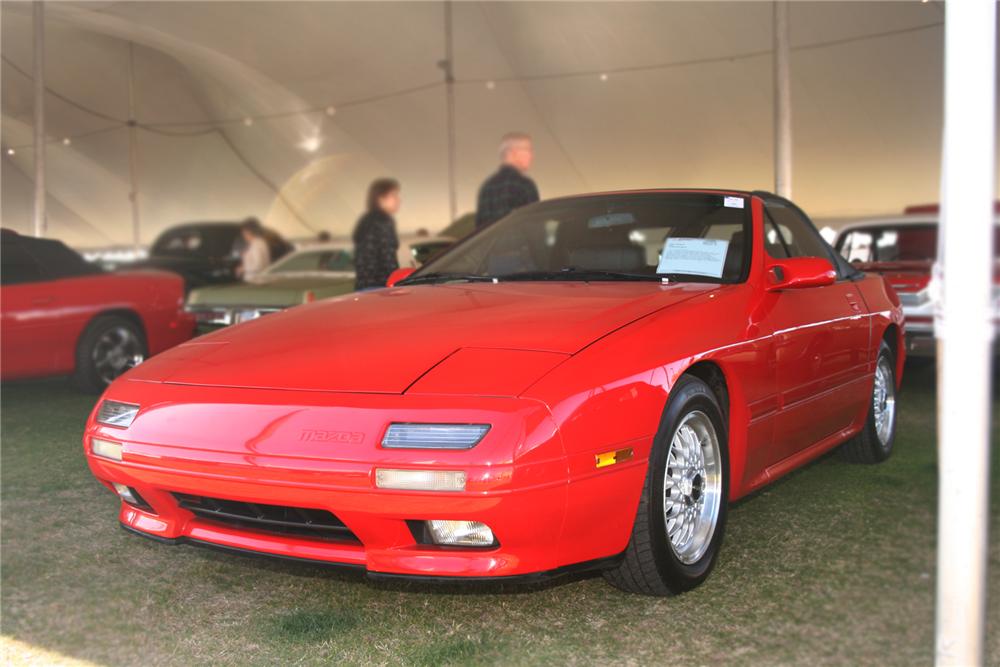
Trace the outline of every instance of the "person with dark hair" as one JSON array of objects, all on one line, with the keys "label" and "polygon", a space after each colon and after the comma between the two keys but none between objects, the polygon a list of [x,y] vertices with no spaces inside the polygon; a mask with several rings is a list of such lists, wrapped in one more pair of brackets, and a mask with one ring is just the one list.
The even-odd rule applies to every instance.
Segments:
[{"label": "person with dark hair", "polygon": [[501,163],[500,169],[483,183],[479,191],[475,223],[477,230],[487,226],[504,217],[517,208],[539,201],[539,192],[533,180],[526,175],[533,161],[533,149],[531,137],[524,133],[515,132],[504,135],[499,148]]},{"label": "person with dark hair", "polygon": [[358,221],[353,233],[355,252],[356,289],[361,290],[384,287],[390,274],[398,268],[397,252],[399,244],[394,217],[401,205],[400,185],[395,179],[383,178],[374,181],[369,187],[367,199],[367,210]]},{"label": "person with dark hair", "polygon": [[241,254],[241,263],[237,270],[237,275],[246,281],[262,272],[271,263],[271,252],[265,236],[265,230],[258,219],[251,217],[244,220],[241,226],[241,231],[245,244],[244,248]]}]

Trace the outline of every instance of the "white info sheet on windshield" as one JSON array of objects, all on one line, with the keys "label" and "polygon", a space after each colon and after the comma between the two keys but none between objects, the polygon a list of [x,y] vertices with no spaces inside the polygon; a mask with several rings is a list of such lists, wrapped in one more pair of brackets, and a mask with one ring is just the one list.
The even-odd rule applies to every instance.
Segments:
[{"label": "white info sheet on windshield", "polygon": [[729,240],[673,237],[666,239],[657,269],[657,273],[666,274],[685,274],[721,278],[729,245]]}]

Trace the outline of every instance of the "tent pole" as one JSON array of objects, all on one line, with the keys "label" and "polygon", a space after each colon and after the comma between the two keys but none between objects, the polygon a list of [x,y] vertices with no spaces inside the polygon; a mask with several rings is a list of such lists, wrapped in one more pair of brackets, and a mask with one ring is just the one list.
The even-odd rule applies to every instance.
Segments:
[{"label": "tent pole", "polygon": [[131,209],[133,247],[138,252],[141,247],[141,237],[140,214],[138,198],[138,166],[137,125],[135,107],[134,43],[130,41],[128,45],[128,115],[129,137],[129,165],[130,187],[129,197]]},{"label": "tent pole", "polygon": [[452,10],[452,0],[444,0],[444,19],[445,59],[440,63],[445,75],[448,165],[449,209],[451,222],[457,218],[457,203],[455,165],[456,159],[456,149],[454,76]]},{"label": "tent pole", "polygon": [[936,624],[936,663],[939,667],[983,664],[988,539],[990,431],[990,382],[993,330],[991,299],[993,268],[994,124],[995,102],[996,6],[993,0],[971,0],[946,3],[945,40],[944,137],[942,167],[942,217],[939,233],[939,261],[934,277],[940,280],[941,298],[935,324],[938,348],[938,439],[939,473]]},{"label": "tent pole", "polygon": [[32,5],[34,35],[33,43],[34,115],[33,127],[34,181],[33,232],[36,237],[44,237],[47,231],[46,200],[46,150],[45,105],[45,79],[44,4],[40,0],[36,0]]},{"label": "tent pole", "polygon": [[773,5],[773,24],[774,104],[774,164],[775,192],[780,196],[790,199],[792,192],[792,139],[791,116],[790,73],[789,3],[785,0],[774,0]]}]

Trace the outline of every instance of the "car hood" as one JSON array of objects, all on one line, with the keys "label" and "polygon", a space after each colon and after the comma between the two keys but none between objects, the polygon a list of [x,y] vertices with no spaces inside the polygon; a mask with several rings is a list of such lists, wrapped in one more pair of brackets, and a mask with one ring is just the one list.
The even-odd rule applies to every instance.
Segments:
[{"label": "car hood", "polygon": [[478,354],[472,368],[480,374],[512,373],[510,353],[523,352],[524,366],[538,375],[607,334],[653,312],[719,287],[707,284],[609,283],[515,283],[408,286],[353,294],[292,309],[204,336],[153,358],[124,376],[131,380],[167,382],[194,385],[370,393],[402,393],[436,365],[461,350],[497,350],[498,367],[493,370]]},{"label": "car hood", "polygon": [[334,277],[300,277],[283,278],[269,277],[265,280],[252,283],[239,283],[230,285],[202,287],[192,291],[188,298],[188,306],[272,306],[283,307],[303,303],[306,292],[311,292],[318,298],[343,294],[354,290],[355,277],[338,276]]}]

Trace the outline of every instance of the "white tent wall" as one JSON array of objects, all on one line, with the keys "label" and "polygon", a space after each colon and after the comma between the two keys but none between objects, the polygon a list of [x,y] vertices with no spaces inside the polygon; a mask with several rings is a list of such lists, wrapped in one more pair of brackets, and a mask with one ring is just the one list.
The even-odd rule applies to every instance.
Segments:
[{"label": "white tent wall", "polygon": [[[444,56],[442,3],[47,3],[47,83],[50,90],[113,120],[89,113],[48,95],[49,173],[50,233],[81,247],[130,242],[127,129],[109,129],[127,118],[127,42],[135,42],[140,204],[144,242],[179,221],[259,217],[293,238],[322,230],[346,235],[362,206],[366,184],[375,176],[394,175],[404,184],[403,230],[438,229],[448,223],[447,158],[443,75],[436,63]],[[600,189],[665,186],[772,187],[771,3],[459,3],[454,4],[458,209],[472,210],[479,182],[495,167],[498,136],[514,128],[532,132],[538,145],[535,175],[544,197]],[[897,211],[907,204],[936,200],[939,181],[943,15],[936,3],[794,3],[791,12],[795,199],[817,217]],[[2,161],[3,199],[0,205],[3,226],[29,232],[31,172],[31,80],[13,68],[31,72],[30,4],[5,2],[0,8],[2,26],[3,146],[17,151]],[[265,115],[310,110],[267,120]]]}]

